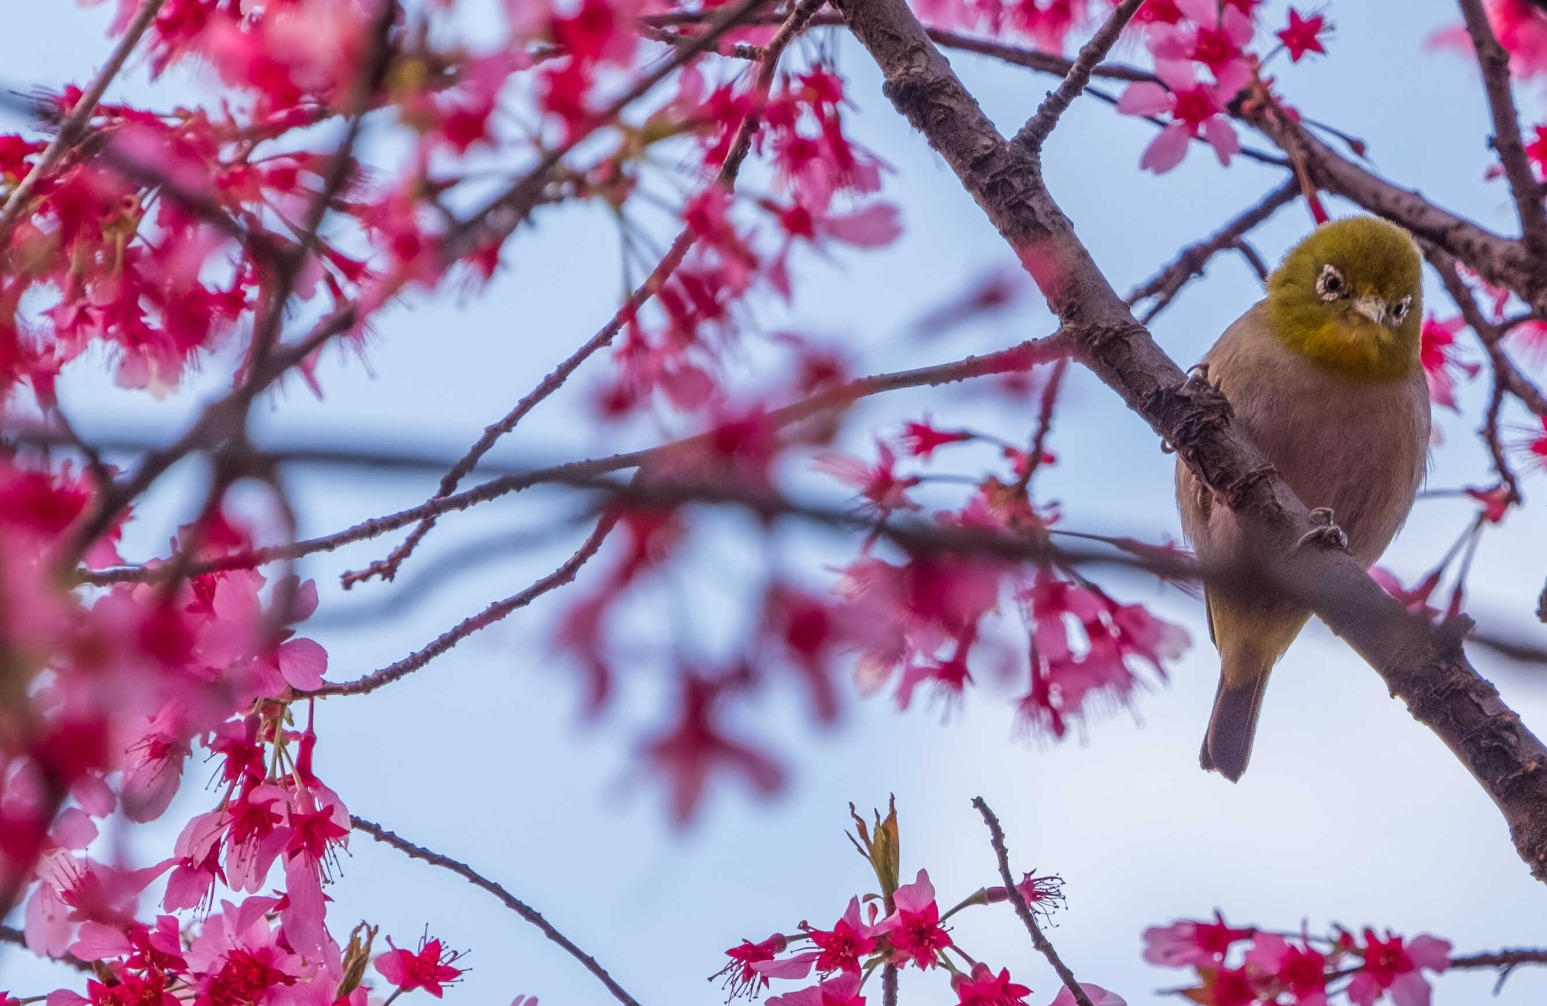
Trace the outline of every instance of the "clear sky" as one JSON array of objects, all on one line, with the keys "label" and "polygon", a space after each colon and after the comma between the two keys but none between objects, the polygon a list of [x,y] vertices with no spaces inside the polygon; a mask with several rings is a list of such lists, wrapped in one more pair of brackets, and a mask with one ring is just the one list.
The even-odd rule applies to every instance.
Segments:
[{"label": "clear sky", "polygon": [[[1218,669],[1197,602],[1137,577],[1101,582],[1187,626],[1196,642],[1169,682],[1058,744],[1016,732],[1006,690],[984,687],[948,719],[926,702],[899,716],[887,698],[853,699],[839,728],[817,733],[788,691],[740,708],[737,728],[771,743],[791,770],[788,789],[773,802],[718,788],[694,828],[671,830],[657,780],[638,766],[636,741],[666,709],[661,679],[642,668],[600,723],[578,719],[579,686],[545,642],[564,596],[548,597],[387,690],[320,705],[318,769],[354,812],[477,868],[538,908],[649,1006],[721,1001],[706,979],[734,942],[833,918],[872,881],[843,836],[849,800],[865,808],[899,798],[905,874],[927,866],[947,904],[994,878],[994,861],[969,798],[982,794],[1003,818],[1017,867],[1062,873],[1070,903],[1051,935],[1076,974],[1145,1004],[1186,977],[1143,964],[1141,929],[1220,908],[1229,919],[1281,928],[1376,925],[1452,938],[1459,952],[1547,944],[1547,892],[1516,857],[1499,814],[1454,758],[1385,693],[1378,678],[1318,624],[1308,629],[1274,674],[1249,775],[1235,787],[1195,765]],[[559,210],[514,245],[486,297],[415,304],[384,318],[365,358],[328,356],[321,402],[293,384],[261,419],[269,442],[344,442],[424,448],[453,456],[614,310],[619,286],[616,230],[599,214]],[[1030,296],[1008,317],[937,337],[912,332],[912,323],[1012,257],[945,166],[889,107],[864,53],[846,40],[837,46],[862,140],[894,166],[885,191],[901,208],[906,236],[887,251],[811,263],[794,307],[759,312],[768,327],[825,336],[877,371],[944,361],[1052,330],[1044,305]],[[1460,16],[1448,0],[1384,4],[1340,0],[1327,8],[1337,27],[1327,58],[1279,70],[1288,100],[1368,142],[1375,168],[1490,227],[1512,231],[1507,190],[1482,178],[1490,160],[1482,92],[1467,60],[1424,49],[1427,36]],[[1280,171],[1243,161],[1223,170],[1200,148],[1177,171],[1158,178],[1135,170],[1152,128],[1083,99],[1067,115],[1047,150],[1049,185],[1116,286],[1126,290],[1281,181]],[[446,1001],[501,1005],[520,992],[554,1003],[601,1002],[606,994],[571,960],[482,892],[357,836],[332,896],[336,932],[365,917],[408,944],[428,925],[475,969]],[[1038,477],[1072,529],[1157,536],[1178,533],[1168,458],[1148,430],[1090,375],[1075,372],[1053,435],[1058,464]],[[575,544],[558,535],[546,546],[480,563],[418,591],[384,616],[376,607],[400,587],[336,588],[338,573],[379,557],[394,539],[306,560],[324,595],[314,636],[330,650],[333,677],[350,678],[388,663],[552,568]],[[56,2],[5,5],[0,84],[15,90],[83,81],[108,50],[102,37],[110,9]],[[1542,477],[1527,483],[1528,506],[1481,543],[1469,605],[1483,624],[1540,632],[1531,619],[1547,537]],[[300,470],[291,475],[305,536],[422,501],[436,477]],[[1156,338],[1185,365],[1261,293],[1241,260],[1223,256],[1155,324]],[[1034,406],[962,388],[874,399],[850,420],[851,445],[929,410],[942,425],[969,425],[1021,439]],[[500,456],[511,463],[577,457],[628,446],[587,419],[584,380],[531,418]],[[63,395],[84,431],[177,427],[195,396],[160,403],[111,391],[84,370],[66,382]],[[976,957],[1008,966],[1045,1004],[1058,987],[1005,906],[964,914],[955,935]],[[1013,130],[1052,82],[964,54],[951,60],[999,124]],[[1408,579],[1428,569],[1471,516],[1467,504],[1423,501],[1385,562]],[[1484,388],[1466,388],[1464,416],[1436,415],[1445,438],[1429,482],[1438,489],[1480,483],[1488,470],[1473,440]],[[706,633],[729,614],[717,591],[752,554],[729,526],[680,585]],[[419,563],[491,534],[543,527],[553,505],[520,500],[447,521]],[[1547,682],[1479,651],[1474,660],[1530,724],[1547,724]],[[161,549],[176,518],[171,508],[201,474],[180,469],[130,536],[127,556]],[[196,767],[164,824],[133,835],[135,855],[166,856],[178,821],[209,803]],[[0,950],[0,988],[44,992],[76,976]],[[789,541],[813,581],[852,555],[855,543],[805,534]],[[1273,261],[1311,225],[1301,205],[1279,211],[1254,242]],[[1521,969],[1495,1002],[1519,1006],[1547,1000],[1547,973]],[[1442,978],[1438,1003],[1482,1002],[1493,974]],[[944,980],[908,974],[906,1005],[948,1001]],[[1539,85],[1519,89],[1528,117],[1545,114]],[[146,94],[141,73],[120,93]]]}]

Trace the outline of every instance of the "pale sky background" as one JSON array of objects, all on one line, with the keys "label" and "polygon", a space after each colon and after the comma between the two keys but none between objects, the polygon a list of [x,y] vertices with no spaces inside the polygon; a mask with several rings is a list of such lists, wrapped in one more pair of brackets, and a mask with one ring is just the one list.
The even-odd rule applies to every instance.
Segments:
[{"label": "pale sky background", "polygon": [[[948,722],[927,702],[899,716],[887,698],[851,699],[838,729],[815,732],[791,688],[739,707],[735,729],[774,748],[790,771],[786,792],[770,802],[716,787],[695,827],[671,829],[658,782],[636,764],[636,741],[669,710],[658,673],[641,667],[599,724],[578,721],[579,686],[545,642],[566,595],[548,597],[389,689],[320,704],[318,770],[354,812],[471,865],[524,899],[597,958],[646,1006],[721,1002],[723,993],[705,982],[728,946],[809,920],[825,926],[874,881],[844,838],[848,802],[877,807],[894,791],[902,816],[904,874],[927,867],[947,905],[996,876],[984,830],[968,800],[981,793],[1004,819],[1015,867],[1061,873],[1070,902],[1051,935],[1075,973],[1145,1005],[1188,977],[1141,961],[1141,929],[1221,909],[1231,921],[1280,928],[1374,925],[1453,939],[1458,953],[1547,944],[1547,893],[1515,855],[1499,813],[1442,744],[1387,696],[1376,676],[1318,624],[1307,630],[1274,675],[1250,771],[1239,786],[1199,771],[1195,760],[1218,669],[1197,602],[1143,579],[1100,574],[1103,585],[1186,625],[1196,642],[1169,682],[1058,744],[1025,739],[1014,727],[1008,691],[982,688]],[[294,384],[261,415],[268,442],[346,442],[456,453],[614,311],[618,288],[616,231],[600,214],[551,211],[509,251],[501,278],[483,298],[418,304],[383,317],[367,359],[328,356],[322,402]],[[845,40],[837,56],[850,81],[854,134],[895,168],[885,193],[901,207],[906,236],[886,252],[809,260],[794,309],[760,309],[766,327],[828,336],[870,369],[901,369],[994,349],[1052,329],[1043,303],[1029,296],[1009,318],[934,338],[907,334],[913,321],[1012,257],[946,167],[887,105],[866,55]],[[1276,68],[1285,95],[1305,112],[1367,140],[1376,169],[1491,227],[1513,231],[1506,188],[1481,180],[1490,160],[1483,96],[1467,59],[1425,50],[1425,38],[1460,15],[1446,0],[1390,5],[1341,0],[1327,59]],[[1153,128],[1083,99],[1068,113],[1046,152],[1050,187],[1117,288],[1126,290],[1281,181],[1281,171],[1242,161],[1222,170],[1204,148],[1163,178],[1135,170]],[[428,926],[474,968],[445,1001],[501,1006],[521,992],[553,1004],[609,1001],[577,964],[478,889],[357,836],[332,894],[336,935],[364,917],[407,946]],[[1168,458],[1147,429],[1089,375],[1075,370],[1051,441],[1060,463],[1038,476],[1043,496],[1062,500],[1067,528],[1157,537],[1178,533]],[[315,637],[331,652],[333,678],[351,678],[390,662],[551,569],[579,540],[571,530],[546,547],[475,565],[439,582],[384,618],[366,614],[399,588],[371,585],[342,596],[335,576],[385,553],[397,536],[304,563],[323,591]],[[10,0],[0,5],[0,84],[16,90],[82,81],[105,56],[109,8]],[[1530,615],[1543,573],[1547,481],[1527,482],[1528,506],[1481,542],[1468,607],[1487,625],[1543,634]],[[422,501],[436,476],[306,470],[291,473],[305,536]],[[942,426],[970,425],[1020,440],[1035,406],[959,387],[871,399],[850,422],[845,441],[856,447],[928,409]],[[1159,319],[1154,334],[1184,366],[1260,294],[1241,259],[1224,256]],[[583,402],[601,370],[593,368],[533,416],[498,456],[513,464],[585,456],[626,446],[588,420]],[[1059,987],[1006,906],[962,914],[954,937],[977,958],[1010,968],[1044,1005]],[[84,431],[177,427],[197,396],[159,403],[110,391],[87,367],[65,384],[64,397]],[[710,636],[735,604],[722,587],[758,556],[729,524],[677,586]],[[1385,562],[1409,580],[1428,569],[1471,516],[1465,501],[1423,501]],[[1016,128],[1052,80],[951,53],[952,62],[1004,130]],[[541,526],[554,509],[534,496],[447,521],[402,581],[459,543]],[[1469,386],[1464,416],[1436,415],[1446,438],[1429,483],[1438,489],[1479,483],[1488,473],[1473,438],[1484,388]],[[1473,660],[1531,725],[1547,725],[1547,680],[1476,649]],[[125,554],[142,557],[165,545],[175,505],[200,476],[185,465],[133,530]],[[179,821],[212,802],[199,765],[164,823],[135,833],[132,851],[147,861],[167,855]],[[0,986],[25,995],[80,984],[79,975],[0,950]],[[857,542],[804,533],[786,537],[811,581],[853,556]],[[1310,227],[1300,205],[1281,210],[1253,239],[1271,262]],[[1493,974],[1442,977],[1436,1003],[1488,1002]],[[1520,969],[1494,1002],[1522,1006],[1547,999],[1547,971]],[[953,1002],[942,976],[905,974],[905,1004]],[[1528,117],[1544,114],[1539,85],[1519,89]],[[145,94],[142,73],[110,95]],[[162,107],[183,99],[176,85],[160,90]],[[975,472],[966,455],[939,470]]]}]

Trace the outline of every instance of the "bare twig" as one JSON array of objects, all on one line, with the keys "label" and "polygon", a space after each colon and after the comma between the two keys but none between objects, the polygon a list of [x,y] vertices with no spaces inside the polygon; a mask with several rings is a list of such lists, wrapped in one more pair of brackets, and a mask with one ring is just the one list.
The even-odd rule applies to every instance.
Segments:
[{"label": "bare twig", "polygon": [[1174,298],[1191,279],[1202,275],[1207,264],[1216,254],[1229,248],[1241,248],[1250,260],[1255,254],[1241,247],[1240,241],[1242,237],[1271,217],[1276,210],[1296,199],[1300,190],[1296,179],[1291,178],[1203,241],[1184,248],[1170,264],[1133,290],[1125,299],[1130,306],[1136,306],[1140,301],[1154,297],[1155,301],[1140,319],[1142,323],[1149,324]]},{"label": "bare twig", "polygon": [[465,864],[406,840],[379,825],[351,814],[351,824],[354,829],[409,856],[453,873],[491,894],[515,914],[541,931],[546,938],[559,946],[583,966],[624,1006],[640,1006],[639,1002],[620,985],[595,959],[562,933],[534,909],[513,895],[501,885],[485,877]]},{"label": "bare twig", "polygon": [[1467,32],[1475,49],[1494,128],[1493,145],[1498,153],[1517,210],[1525,246],[1540,259],[1547,258],[1547,215],[1544,211],[1543,197],[1524,147],[1512,90],[1508,54],[1496,37],[1480,0],[1459,0]]},{"label": "bare twig", "polygon": [[1079,1006],[1092,1006],[1090,999],[1071,971],[1045,936],[1034,915],[1017,885],[1010,867],[1004,834],[999,821],[980,795],[972,800],[973,805],[979,812],[989,830],[1001,877],[1010,901],[1030,936],[1035,949],[1045,957]]},{"label": "bare twig", "polygon": [[[560,483],[636,467],[671,452],[697,449],[709,444],[717,433],[709,432],[640,451],[582,460],[504,476],[468,490],[391,514],[366,520],[342,531],[301,542],[189,564],[190,575],[259,566],[311,554],[333,551],[345,545],[370,539],[430,517],[460,510],[544,483]],[[948,363],[856,379],[771,412],[764,419],[771,427],[782,427],[846,407],[860,399],[885,392],[923,386],[938,386],[990,375],[1022,371],[1038,363],[1066,355],[1072,340],[1063,332],[988,354],[968,357]],[[159,567],[135,566],[95,571],[77,570],[78,582],[100,585],[124,582],[157,582],[163,575]]]},{"label": "bare twig", "polygon": [[55,136],[33,167],[12,192],[0,210],[0,247],[5,244],[17,220],[39,185],[80,139],[92,115],[108,88],[121,71],[146,31],[151,27],[165,0],[145,0],[123,33],[107,62],[60,125]]},{"label": "bare twig", "polygon": [[1088,84],[1093,70],[1103,60],[1144,0],[1123,0],[1081,49],[1062,81],[1054,91],[1049,93],[1033,115],[1012,140],[1038,152],[1063,113]]},{"label": "bare twig", "polygon": [[606,514],[576,552],[554,571],[516,594],[494,603],[445,632],[425,646],[404,658],[352,681],[335,684],[326,684],[306,694],[317,697],[366,694],[417,671],[473,634],[494,624],[545,594],[572,581],[582,566],[594,556],[615,524],[615,519]]}]

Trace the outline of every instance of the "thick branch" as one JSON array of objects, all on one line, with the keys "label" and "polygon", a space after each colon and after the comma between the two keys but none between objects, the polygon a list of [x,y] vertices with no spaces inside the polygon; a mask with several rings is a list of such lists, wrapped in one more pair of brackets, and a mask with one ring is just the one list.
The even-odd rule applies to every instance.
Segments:
[{"label": "thick branch", "polygon": [[1520,220],[1524,242],[1532,254],[1540,258],[1547,257],[1547,215],[1544,210],[1542,194],[1525,151],[1511,87],[1509,56],[1495,35],[1480,0],[1459,0],[1467,31],[1476,52],[1494,128],[1493,145],[1498,153]]},{"label": "thick branch", "polygon": [[[1510,826],[1517,850],[1540,880],[1547,874],[1547,750],[1468,663],[1460,647],[1469,619],[1437,627],[1411,615],[1376,585],[1359,563],[1343,550],[1293,547],[1312,527],[1306,509],[1234,422],[1225,398],[1205,382],[1190,382],[1139,324],[1096,265],[1043,183],[1038,164],[1024,148],[1004,141],[960,82],[903,0],[843,0],[838,4],[856,36],[884,72],[884,94],[945,159],[1025,265],[1066,327],[1081,333],[1077,355],[1168,443],[1205,485],[1236,513],[1279,588],[1310,608],[1377,670],[1414,715],[1437,733],[1495,801]],[[1401,194],[1389,216],[1412,219],[1419,234],[1462,245],[1516,289],[1547,292],[1547,276],[1532,275],[1522,248],[1432,207],[1414,194]],[[1287,143],[1301,142],[1317,152],[1313,165],[1330,188],[1363,186],[1379,195],[1387,185],[1337,157],[1297,127],[1269,123]]]}]

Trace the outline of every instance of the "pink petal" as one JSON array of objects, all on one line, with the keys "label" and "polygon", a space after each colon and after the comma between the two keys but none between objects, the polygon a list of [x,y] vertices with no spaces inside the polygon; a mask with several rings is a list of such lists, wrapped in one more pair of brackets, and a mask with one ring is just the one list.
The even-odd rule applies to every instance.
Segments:
[{"label": "pink petal", "polygon": [[1236,133],[1228,121],[1221,116],[1213,116],[1204,123],[1203,130],[1205,137],[1216,153],[1221,165],[1228,165],[1232,156],[1241,150]]},{"label": "pink petal", "polygon": [[1158,175],[1174,169],[1184,158],[1190,141],[1190,137],[1185,127],[1179,124],[1174,123],[1161,131],[1145,150],[1140,159],[1140,169],[1149,170]]},{"label": "pink petal", "polygon": [[[1091,983],[1080,983],[1080,987],[1089,999],[1092,1006],[1127,1006],[1126,1002],[1122,997],[1099,986]],[[1076,1006],[1076,1001],[1069,988],[1065,985],[1051,1002],[1050,1006]]]},{"label": "pink petal", "polygon": [[125,934],[115,928],[93,921],[88,921],[82,924],[77,940],[70,946],[70,953],[84,961],[96,961],[123,956],[131,951],[132,946]]},{"label": "pink petal", "polygon": [[860,247],[880,247],[891,243],[901,234],[902,229],[898,221],[898,210],[894,205],[887,203],[875,203],[851,214],[830,216],[823,221],[823,229],[835,239]]},{"label": "pink petal", "polygon": [[1393,980],[1389,990],[1393,1003],[1397,1006],[1431,1006],[1431,987],[1418,971],[1411,971],[1399,975]]},{"label": "pink petal", "polygon": [[1417,966],[1437,972],[1444,972],[1450,966],[1451,942],[1426,934],[1422,934],[1413,938],[1407,945],[1409,957]]},{"label": "pink petal", "polygon": [[752,969],[759,974],[769,978],[788,979],[802,979],[808,976],[815,961],[820,955],[820,951],[811,951],[781,960],[758,961],[751,965]]},{"label": "pink petal", "polygon": [[1118,113],[1130,115],[1150,115],[1161,114],[1169,110],[1173,103],[1171,94],[1160,84],[1146,81],[1130,83],[1119,100],[1116,107]]},{"label": "pink petal", "polygon": [[936,901],[936,894],[926,870],[920,869],[915,882],[898,888],[894,895],[894,904],[898,910],[913,913],[922,911]]},{"label": "pink petal", "polygon": [[327,670],[328,658],[326,650],[312,639],[296,638],[287,641],[280,646],[278,656],[279,669],[287,684],[299,690],[311,690],[320,687],[324,682],[323,676]]}]

